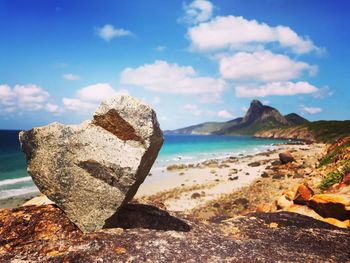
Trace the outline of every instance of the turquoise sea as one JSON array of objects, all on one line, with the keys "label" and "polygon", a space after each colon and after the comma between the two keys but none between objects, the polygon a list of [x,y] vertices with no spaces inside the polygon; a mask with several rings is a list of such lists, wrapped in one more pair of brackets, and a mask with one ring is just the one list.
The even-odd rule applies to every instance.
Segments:
[{"label": "turquoise sea", "polygon": [[[268,149],[273,144],[283,142],[281,141],[261,139],[248,137],[228,136],[212,136],[190,135],[165,135],[165,141],[153,168],[158,168],[167,166],[173,163],[177,163],[196,162],[208,159],[213,159],[242,154],[253,154]],[[31,179],[26,170],[26,165],[24,155],[21,150],[18,138],[19,131],[8,131],[0,130],[0,199],[38,191]]]}]

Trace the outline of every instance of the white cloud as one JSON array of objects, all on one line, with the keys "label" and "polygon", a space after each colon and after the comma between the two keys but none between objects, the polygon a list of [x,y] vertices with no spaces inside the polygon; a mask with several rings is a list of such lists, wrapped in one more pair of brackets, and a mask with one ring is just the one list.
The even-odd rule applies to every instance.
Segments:
[{"label": "white cloud", "polygon": [[218,112],[217,115],[218,117],[226,119],[232,118],[234,117],[232,113],[226,110],[222,110]]},{"label": "white cloud", "polygon": [[292,82],[276,82],[268,83],[264,85],[257,86],[247,85],[240,85],[235,88],[235,92],[237,97],[255,97],[278,96],[287,96],[299,94],[309,94],[317,92],[320,89],[306,82],[301,81],[296,83]]},{"label": "white cloud", "polygon": [[74,111],[92,110],[97,108],[98,105],[93,103],[87,102],[85,102],[79,99],[73,98],[63,98],[62,102],[66,109]]},{"label": "white cloud", "polygon": [[11,86],[5,85],[0,85],[0,103],[6,105],[12,105],[14,103],[13,99],[16,95],[15,94],[10,87]]},{"label": "white cloud", "polygon": [[127,94],[127,91],[123,90],[118,92],[117,91],[113,89],[111,85],[107,83],[99,83],[92,85],[82,88],[76,92],[76,97],[84,101],[99,102],[100,102],[109,98],[122,94]]},{"label": "white cloud", "polygon": [[317,70],[317,66],[312,66],[304,62],[300,62],[292,60],[287,56],[278,54],[274,54],[269,51],[260,51],[252,53],[240,52],[232,56],[221,57],[219,61],[220,68],[220,72],[223,78],[233,80],[253,80],[265,82],[274,81],[287,81],[299,77],[303,71],[308,71],[311,75],[315,74]]},{"label": "white cloud", "polygon": [[322,112],[322,109],[318,107],[307,107],[303,105],[301,105],[300,110],[305,113],[312,114],[316,114]]},{"label": "white cloud", "polygon": [[182,18],[179,19],[180,22],[183,22],[191,24],[195,24],[209,20],[212,16],[214,6],[213,5],[210,1],[204,0],[196,0],[188,4],[184,4],[183,7],[185,14]]},{"label": "white cloud", "polygon": [[79,76],[71,73],[66,73],[68,74],[64,74],[63,77],[62,75],[63,79],[71,81],[79,80],[80,78]]},{"label": "white cloud", "polygon": [[58,113],[62,112],[62,110],[59,106],[55,104],[47,103],[45,107],[45,109],[49,112],[54,113]]},{"label": "white cloud", "polygon": [[242,17],[230,16],[219,16],[207,22],[200,23],[199,25],[192,27],[188,29],[188,35],[192,43],[192,48],[198,51],[212,51],[226,49],[239,49],[247,45],[266,44],[274,42],[280,43],[280,47],[289,48],[294,52],[298,54],[307,53],[313,50],[319,50],[308,37],[303,37],[299,36],[291,29],[289,27],[283,26],[272,27],[264,23],[260,23],[255,20],[248,20]]},{"label": "white cloud", "polygon": [[27,105],[32,104],[41,103],[45,102],[49,96],[49,93],[40,87],[36,85],[30,84],[26,85],[15,85],[14,89],[13,90],[17,98],[19,103],[24,105],[29,104]]},{"label": "white cloud", "polygon": [[225,80],[208,77],[201,77],[197,76],[197,72],[190,66],[180,66],[177,64],[171,64],[165,61],[156,60],[153,64],[146,64],[137,68],[127,68],[121,73],[121,84],[131,85],[145,88],[149,90],[166,93],[194,95],[200,95],[200,97],[204,97],[209,94],[211,98],[219,98],[221,94],[226,88]]},{"label": "white cloud", "polygon": [[45,104],[49,97],[49,93],[43,89],[39,86],[32,84],[25,85],[15,85],[14,89],[7,85],[0,85],[0,105],[4,106],[7,112],[12,112],[18,109],[22,109],[32,111],[43,109],[45,108]]},{"label": "white cloud", "polygon": [[107,24],[102,27],[103,28],[98,28],[97,31],[98,36],[99,36],[106,41],[110,41],[112,39],[116,37],[129,36],[133,35],[131,32],[122,28],[114,28],[114,26],[110,24]]},{"label": "white cloud", "polygon": [[155,50],[159,52],[162,52],[166,50],[166,46],[162,45],[160,45],[156,47]]},{"label": "white cloud", "polygon": [[65,107],[69,110],[78,111],[83,110],[87,110],[96,109],[99,103],[109,98],[124,94],[128,94],[128,91],[124,90],[115,91],[109,83],[98,83],[93,85],[87,86],[80,89],[76,92],[76,96],[73,98],[63,98],[62,102]]}]

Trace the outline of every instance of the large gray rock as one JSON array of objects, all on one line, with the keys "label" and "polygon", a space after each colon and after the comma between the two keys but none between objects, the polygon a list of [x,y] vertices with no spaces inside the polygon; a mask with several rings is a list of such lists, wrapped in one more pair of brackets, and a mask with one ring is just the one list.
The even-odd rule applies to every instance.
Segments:
[{"label": "large gray rock", "polygon": [[136,99],[129,96],[119,96],[102,103],[95,113],[91,121],[86,121],[79,125],[66,125],[55,123],[20,133],[20,140],[22,148],[26,156],[29,173],[40,190],[60,207],[75,224],[84,232],[94,231],[102,228],[110,217],[117,212],[119,208],[132,199],[140,185],[148,174],[158,154],[163,142],[163,136],[158,123],[155,112],[148,106]]}]

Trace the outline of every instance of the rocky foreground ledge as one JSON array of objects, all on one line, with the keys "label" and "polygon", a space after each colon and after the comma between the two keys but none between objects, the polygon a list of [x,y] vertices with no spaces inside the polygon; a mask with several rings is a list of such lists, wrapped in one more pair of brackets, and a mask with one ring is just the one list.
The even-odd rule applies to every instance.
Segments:
[{"label": "rocky foreground ledge", "polygon": [[218,218],[206,223],[199,222],[187,215],[169,213],[154,206],[130,203],[120,211],[118,217],[111,221],[109,227],[93,233],[83,233],[76,227],[60,209],[53,205],[33,206],[26,206],[10,210],[6,209],[0,210],[0,262],[154,262],[309,262],[348,262],[350,258],[349,252],[350,242],[350,230],[338,228],[323,222],[298,214],[285,212],[273,213],[254,213],[233,219]]}]

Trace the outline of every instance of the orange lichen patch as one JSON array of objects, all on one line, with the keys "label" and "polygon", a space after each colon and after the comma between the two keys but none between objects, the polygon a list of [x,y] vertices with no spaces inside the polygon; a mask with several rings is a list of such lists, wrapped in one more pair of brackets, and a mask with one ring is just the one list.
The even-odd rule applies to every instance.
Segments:
[{"label": "orange lichen patch", "polygon": [[57,256],[63,253],[59,252],[60,251],[51,251],[47,253],[46,252],[46,256],[53,257]]},{"label": "orange lichen patch", "polygon": [[[58,240],[63,236],[67,236],[68,232],[72,236],[76,236],[79,232],[76,227],[72,224],[60,209],[52,205],[46,205],[44,206],[27,206],[23,208],[17,208],[12,210],[5,209],[0,211],[0,217],[1,221],[0,228],[0,239],[5,247],[15,247],[21,243],[30,245],[31,240],[35,237],[36,240]],[[48,246],[42,248],[47,250]]]},{"label": "orange lichen patch", "polygon": [[272,222],[269,224],[269,228],[273,228],[273,229],[278,227],[279,226],[278,223],[274,222]]},{"label": "orange lichen patch", "polygon": [[126,253],[126,249],[122,247],[118,247],[120,246],[116,247],[114,251],[118,254],[122,254]]}]

